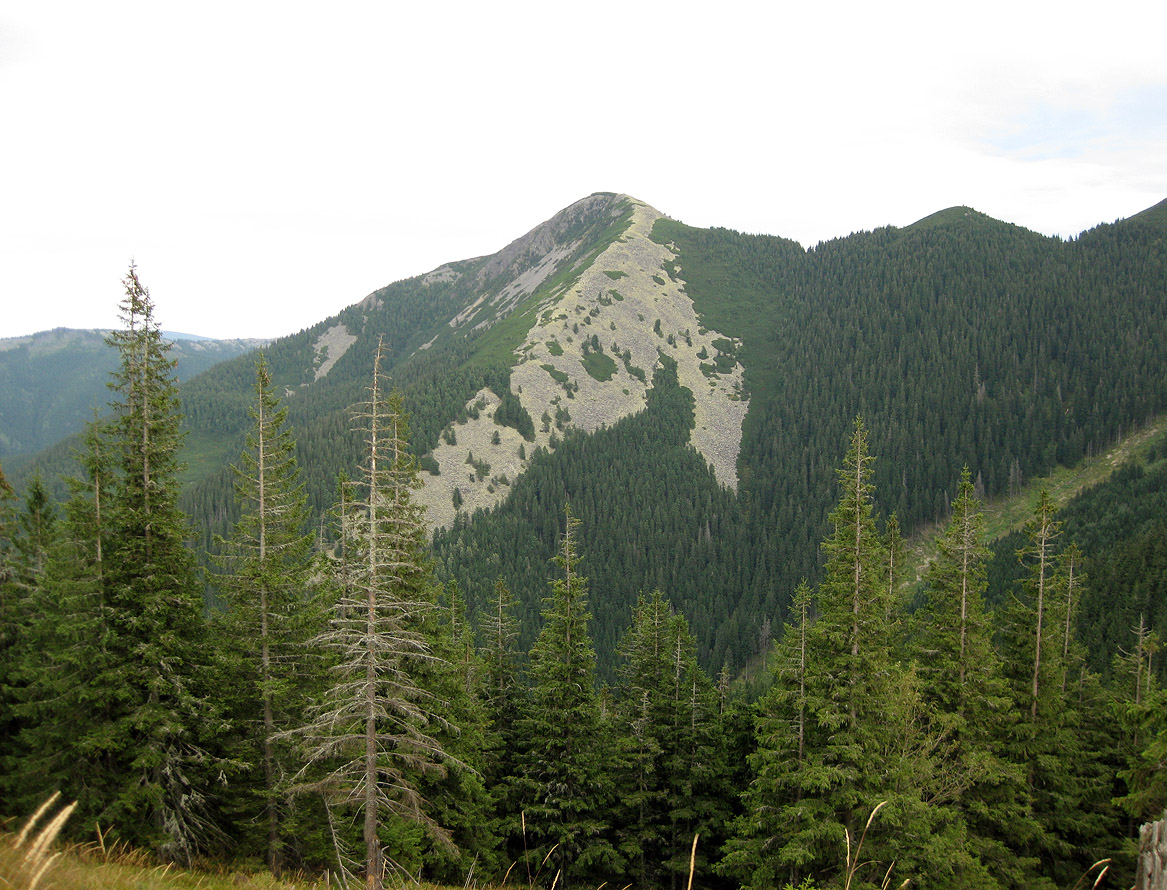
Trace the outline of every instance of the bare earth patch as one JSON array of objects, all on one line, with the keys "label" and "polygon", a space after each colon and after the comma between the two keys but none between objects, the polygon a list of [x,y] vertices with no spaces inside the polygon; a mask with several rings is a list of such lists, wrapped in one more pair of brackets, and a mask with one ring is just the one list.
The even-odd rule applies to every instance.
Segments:
[{"label": "bare earth patch", "polygon": [[314,379],[319,380],[325,376],[340,358],[357,339],[355,335],[350,334],[346,326],[342,324],[334,326],[323,333],[314,345],[318,363]]}]

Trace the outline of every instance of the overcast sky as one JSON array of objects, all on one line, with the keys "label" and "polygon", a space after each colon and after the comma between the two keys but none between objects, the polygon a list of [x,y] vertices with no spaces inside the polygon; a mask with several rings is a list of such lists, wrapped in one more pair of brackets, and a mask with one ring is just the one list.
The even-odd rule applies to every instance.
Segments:
[{"label": "overcast sky", "polygon": [[1135,213],[1167,197],[1167,4],[1160,2],[831,3],[721,2],[457,3],[342,2],[300,3],[9,0],[0,14],[0,338],[56,327],[114,327],[125,267],[135,260],[165,329],[218,337],[275,337],[306,328],[384,285],[451,261],[492,253],[574,201],[596,191],[626,192],[685,223],[786,236],[804,244],[889,224],[901,226],[958,203],[1044,233],[1067,236]]}]

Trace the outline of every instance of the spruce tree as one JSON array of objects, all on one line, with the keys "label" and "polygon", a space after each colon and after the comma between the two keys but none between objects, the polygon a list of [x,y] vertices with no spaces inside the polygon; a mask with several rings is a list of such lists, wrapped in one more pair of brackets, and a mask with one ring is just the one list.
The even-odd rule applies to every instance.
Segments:
[{"label": "spruce tree", "polygon": [[421,773],[417,779],[420,792],[429,804],[433,818],[447,832],[452,843],[444,843],[431,836],[413,849],[415,874],[420,869],[433,880],[443,883],[460,883],[476,872],[494,873],[498,838],[493,818],[493,800],[485,782],[489,721],[483,688],[485,673],[457,583],[449,581],[439,608],[426,612],[426,637],[431,641],[433,657],[419,665],[418,681],[441,707],[442,721],[434,723],[432,733],[446,755],[445,770]]},{"label": "spruce tree", "polygon": [[696,663],[696,643],[685,620],[658,591],[638,600],[632,624],[622,640],[620,653],[625,660],[617,692],[617,748],[620,752],[620,801],[616,808],[621,854],[629,861],[625,876],[641,886],[673,886],[688,873],[694,834],[700,834],[704,841],[695,864],[702,877],[707,870],[707,851],[717,850],[727,820],[728,770],[719,719],[719,704],[714,684]]},{"label": "spruce tree", "polygon": [[1133,837],[1140,823],[1156,820],[1167,805],[1167,694],[1156,678],[1153,661],[1160,648],[1158,633],[1149,630],[1144,617],[1140,616],[1139,622],[1132,630],[1134,642],[1129,651],[1116,656],[1111,693],[1111,711],[1124,734],[1121,751],[1124,761],[1119,774],[1123,792],[1115,802],[1128,816],[1128,835]]},{"label": "spruce tree", "polygon": [[29,638],[36,618],[50,548],[53,542],[56,513],[39,474],[34,474],[19,510],[14,492],[0,470],[0,789],[7,788],[6,798],[11,798],[17,778],[18,739],[28,722],[21,718],[21,702],[27,698],[29,678],[35,671],[31,663],[39,657]]},{"label": "spruce tree", "polygon": [[521,801],[517,787],[523,742],[520,732],[520,721],[527,712],[527,689],[519,670],[520,653],[517,644],[519,633],[513,595],[503,578],[497,578],[493,588],[493,596],[479,616],[480,650],[484,673],[482,694],[490,724],[484,747],[485,761],[483,775],[495,805],[494,817],[495,833],[506,841],[508,861],[520,860],[523,854],[520,817]]},{"label": "spruce tree", "polygon": [[1107,712],[1096,678],[1085,671],[1080,652],[1065,634],[1074,627],[1074,604],[1081,595],[1083,582],[1073,547],[1068,561],[1058,550],[1061,527],[1049,492],[1042,491],[1027,528],[1028,544],[1017,553],[1027,570],[1019,596],[1004,613],[1004,662],[1019,719],[1008,748],[1009,759],[1024,767],[1029,817],[1012,828],[1021,855],[1040,859],[1042,875],[1060,885],[1073,880],[1099,858],[1109,854],[1111,843],[1107,824],[1115,820],[1100,771],[1102,759],[1116,744],[1113,726],[1104,725]]},{"label": "spruce tree", "polygon": [[18,512],[13,540],[13,555],[11,583],[15,585],[17,598],[29,599],[42,582],[48,560],[48,555],[54,541],[57,512],[38,470],[33,476],[24,497],[23,509]]},{"label": "spruce tree", "polygon": [[813,716],[809,711],[808,681],[813,600],[810,587],[804,580],[796,591],[772,659],[772,684],[758,704],[754,726],[756,746],[749,759],[752,780],[743,795],[745,811],[736,821],[720,870],[741,880],[748,887],[798,886],[806,875],[815,868],[819,850],[828,858],[833,854],[833,834],[819,834],[820,822],[816,819],[798,819],[806,794],[803,785],[814,781],[813,772],[806,770],[812,752],[808,748]]},{"label": "spruce tree", "polygon": [[832,531],[824,543],[825,571],[814,602],[817,619],[806,629],[806,605],[798,606],[798,627],[788,627],[778,656],[780,681],[759,707],[757,753],[750,759],[754,774],[724,867],[750,887],[766,887],[788,880],[826,880],[841,872],[849,840],[855,844],[876,806],[887,802],[866,834],[864,855],[869,867],[896,865],[896,874],[925,875],[931,857],[957,844],[924,803],[923,788],[930,778],[934,733],[923,716],[916,676],[893,657],[894,617],[888,602],[890,562],[873,517],[873,459],[868,450],[866,427],[858,419],[838,478],[842,496],[830,517]]},{"label": "spruce tree", "polygon": [[9,676],[9,693],[19,699],[23,695],[19,690],[27,680],[18,678],[30,670],[21,664],[29,653],[28,641],[23,639],[36,619],[50,553],[56,537],[57,512],[38,470],[30,481],[19,508],[15,511],[9,534],[10,549],[6,569],[6,606],[4,618],[10,641],[13,672]]},{"label": "spruce tree", "polygon": [[578,523],[567,506],[559,551],[554,560],[563,575],[552,580],[552,594],[544,600],[543,627],[530,653],[531,708],[519,731],[526,742],[525,765],[521,794],[526,831],[531,842],[528,866],[534,874],[545,860],[562,887],[578,881],[597,881],[599,875],[612,873],[618,862],[608,836],[610,826],[607,814],[614,795],[611,774],[612,745],[595,687],[595,652],[588,630],[587,580],[581,575],[577,547]]},{"label": "spruce tree", "polygon": [[993,629],[984,606],[985,566],[990,553],[984,542],[983,518],[969,470],[964,468],[952,506],[949,523],[937,540],[938,553],[924,574],[923,601],[913,616],[915,656],[929,718],[939,734],[932,785],[924,793],[965,829],[969,838],[954,863],[954,880],[964,887],[1029,886],[1035,878],[1036,860],[1026,858],[1013,848],[1013,838],[1029,833],[1023,770],[1007,760],[1008,740],[1016,721],[1001,665],[992,640]]},{"label": "spruce tree", "polygon": [[17,614],[15,588],[11,582],[14,572],[12,561],[12,542],[15,493],[0,467],[0,764],[13,755],[13,748],[18,729],[12,710],[15,701],[13,672],[16,664]]},{"label": "spruce tree", "polygon": [[1009,759],[1025,771],[1025,796],[1028,817],[1014,828],[1013,843],[1023,857],[1040,859],[1043,877],[1048,881],[1051,861],[1068,859],[1072,851],[1062,838],[1060,828],[1052,822],[1053,800],[1068,781],[1068,760],[1074,747],[1066,732],[1066,701],[1061,692],[1061,646],[1056,623],[1050,620],[1051,604],[1057,601],[1056,542],[1061,532],[1052,500],[1044,489],[1026,526],[1027,544],[1016,554],[1027,570],[1019,596],[1009,602],[1003,612],[1003,662],[1018,720],[1010,740]]},{"label": "spruce tree", "polygon": [[634,611],[632,624],[622,639],[619,653],[625,661],[620,670],[615,739],[620,761],[618,770],[620,793],[617,809],[619,848],[628,863],[625,875],[639,886],[659,886],[666,858],[668,789],[660,769],[665,753],[665,733],[669,724],[668,701],[662,694],[669,664],[668,624],[671,612],[659,591],[654,591],[651,599],[640,596]]},{"label": "spruce tree", "polygon": [[26,690],[16,710],[23,718],[17,762],[10,771],[10,792],[25,813],[43,799],[46,785],[58,788],[79,804],[71,824],[85,827],[81,834],[87,834],[93,822],[108,806],[109,789],[117,785],[120,767],[114,753],[106,747],[103,725],[116,719],[119,689],[91,681],[94,676],[110,677],[117,673],[111,655],[111,623],[103,589],[101,497],[111,480],[102,429],[96,422],[89,424],[83,439],[86,449],[77,455],[84,476],[66,480],[71,494],[63,510],[41,583],[35,594],[21,667]]},{"label": "spruce tree", "polygon": [[[236,501],[241,514],[220,561],[226,572],[218,579],[225,607],[218,623],[223,642],[223,666],[227,695],[243,748],[239,755],[244,763],[259,765],[257,781],[245,782],[253,801],[246,809],[262,811],[265,858],[273,874],[282,870],[285,840],[281,828],[287,781],[296,770],[277,734],[303,724],[308,695],[314,693],[317,660],[308,657],[307,641],[321,631],[321,619],[316,600],[310,593],[311,537],[306,531],[305,499],[286,411],[275,395],[269,367],[261,352],[255,363],[254,399],[250,411],[252,423],[241,459],[234,467]],[[250,812],[242,824],[256,821]]]},{"label": "spruce tree", "polygon": [[108,755],[118,763],[116,784],[109,788],[101,820],[134,843],[153,846],[163,858],[185,863],[215,830],[208,818],[207,784],[217,771],[205,736],[218,732],[219,722],[206,685],[205,621],[195,562],[186,542],[189,535],[186,518],[179,508],[180,410],[172,360],[155,316],[153,300],[132,265],[124,281],[125,296],[119,309],[124,328],[111,334],[108,342],[119,352],[120,362],[110,385],[116,395],[107,431],[110,459],[116,473],[105,516],[102,583],[109,624],[109,671],[87,677],[89,684],[106,684],[117,703],[112,719],[98,728]]}]

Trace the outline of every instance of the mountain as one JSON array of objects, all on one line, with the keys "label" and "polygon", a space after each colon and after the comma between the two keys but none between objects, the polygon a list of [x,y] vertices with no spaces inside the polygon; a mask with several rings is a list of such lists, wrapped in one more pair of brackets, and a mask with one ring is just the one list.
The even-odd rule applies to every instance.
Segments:
[{"label": "mountain", "polygon": [[[439,571],[457,582],[473,608],[502,576],[521,602],[523,645],[532,641],[566,500],[581,521],[581,549],[591,585],[596,646],[608,665],[638,593],[659,587],[691,621],[705,665],[739,667],[764,646],[800,578],[815,580],[839,463],[855,417],[861,413],[871,433],[878,506],[908,531],[945,515],[962,466],[968,465],[986,496],[1006,494],[1027,479],[1100,450],[1167,408],[1167,222],[1152,211],[1066,239],[1048,238],[965,207],[949,208],[904,228],[889,227],[820,243],[809,250],[785,238],[689,227],[626,195],[596,194],[577,202],[491,256],[457,261],[381,289],[333,316],[264,350],[289,412],[310,504],[322,516],[333,502],[338,472],[353,471],[361,449],[348,410],[363,398],[378,341],[386,346],[385,366],[411,414],[413,446],[421,461]],[[186,506],[207,544],[233,520],[229,464],[240,450],[254,373],[250,357],[223,362],[181,387],[188,428]]]},{"label": "mountain", "polygon": [[[57,328],[27,336],[0,339],[0,457],[36,452],[80,430],[96,411],[103,410],[108,398],[106,384],[117,363],[117,354],[105,344],[105,331]],[[178,360],[177,374],[180,381],[194,377],[218,363],[255,349],[267,341],[192,339],[186,335],[168,335],[173,341],[171,356]]]}]

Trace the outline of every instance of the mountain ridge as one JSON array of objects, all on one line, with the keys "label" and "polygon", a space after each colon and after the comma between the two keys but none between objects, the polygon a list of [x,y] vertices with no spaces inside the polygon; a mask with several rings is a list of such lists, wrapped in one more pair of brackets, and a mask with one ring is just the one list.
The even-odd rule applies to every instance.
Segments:
[{"label": "mountain ridge", "polygon": [[[0,458],[34,453],[79,430],[106,406],[109,374],[116,366],[117,354],[106,344],[107,330],[56,328],[28,335],[0,339]],[[184,382],[224,360],[252,351],[270,341],[255,339],[214,340],[210,338],[188,339],[171,334],[165,336],[172,342],[171,355],[177,362],[177,378]]]}]

